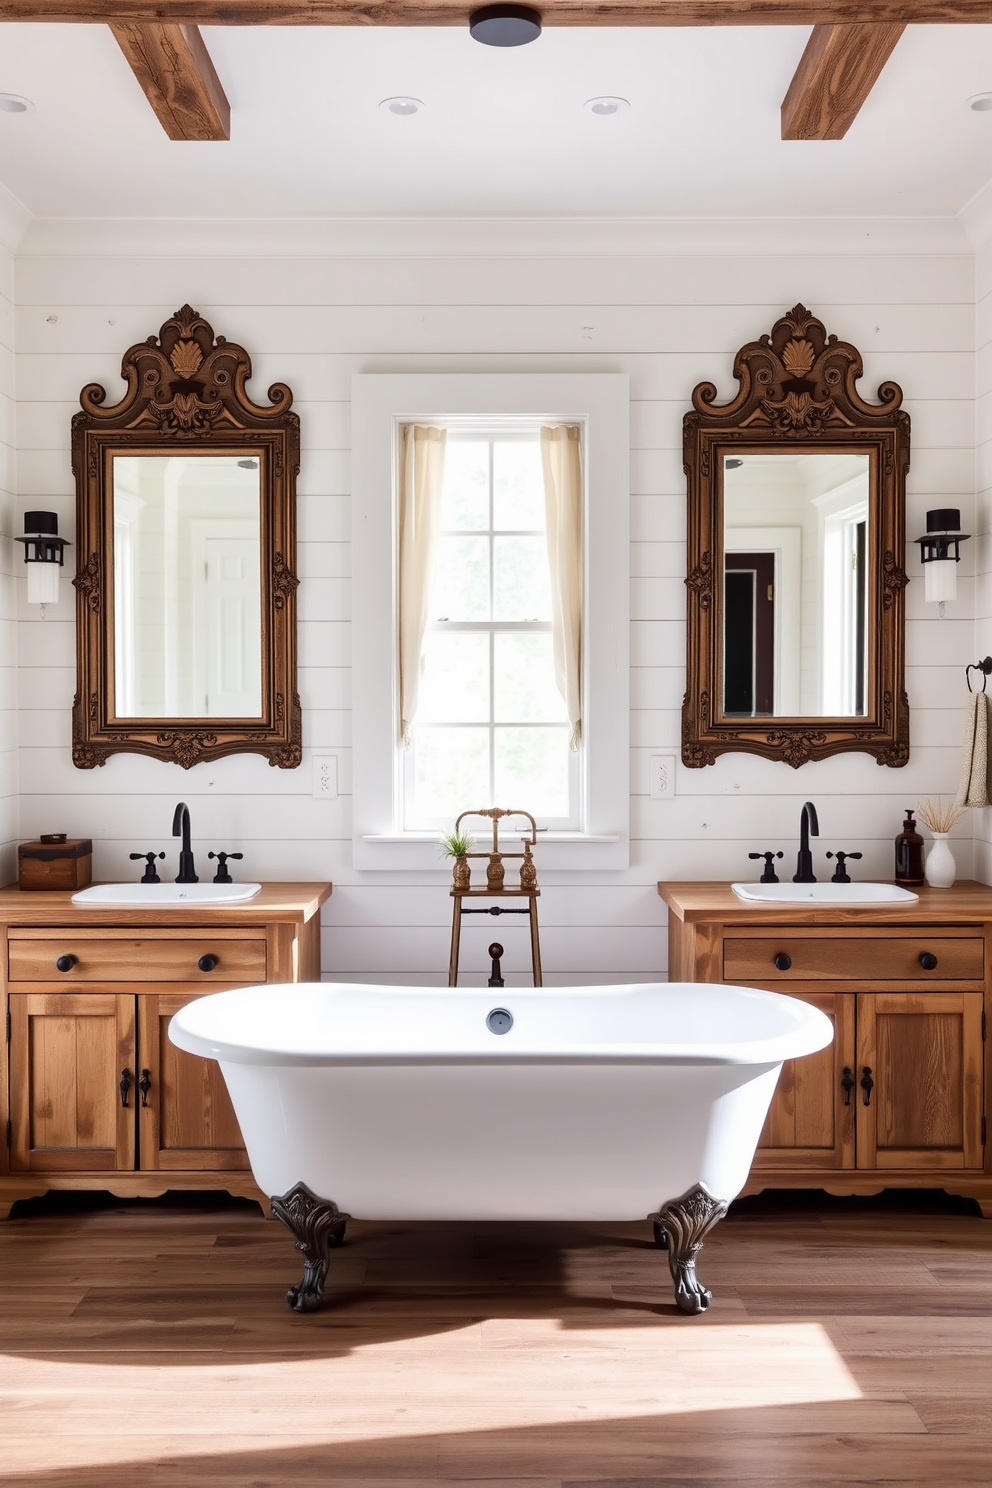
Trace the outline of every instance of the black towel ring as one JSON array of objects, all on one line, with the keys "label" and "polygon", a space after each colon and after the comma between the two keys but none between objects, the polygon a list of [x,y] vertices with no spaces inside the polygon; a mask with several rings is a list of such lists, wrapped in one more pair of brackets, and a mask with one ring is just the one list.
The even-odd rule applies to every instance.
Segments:
[{"label": "black towel ring", "polygon": [[981,690],[984,694],[987,690],[988,675],[992,674],[992,656],[987,656],[975,664],[970,664],[966,666],[966,681],[968,686],[969,692],[974,692],[971,683],[969,674],[973,670],[980,671],[983,675],[983,682]]}]

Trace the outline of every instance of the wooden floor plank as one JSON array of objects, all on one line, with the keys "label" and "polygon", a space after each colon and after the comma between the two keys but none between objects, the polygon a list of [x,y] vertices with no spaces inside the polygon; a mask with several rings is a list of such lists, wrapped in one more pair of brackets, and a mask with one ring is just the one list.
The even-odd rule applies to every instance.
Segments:
[{"label": "wooden floor plank", "polygon": [[309,1316],[288,1311],[283,1293],[300,1275],[291,1237],[253,1206],[134,1203],[31,1215],[0,1225],[0,1488],[318,1488],[727,1488],[840,1488],[990,1488],[992,1466],[992,1225],[929,1197],[857,1201],[775,1195],[747,1201],[706,1241],[699,1272],[715,1293],[710,1311],[692,1318],[674,1308],[666,1256],[653,1245],[647,1225],[350,1224],[346,1246],[333,1254],[325,1308]]}]

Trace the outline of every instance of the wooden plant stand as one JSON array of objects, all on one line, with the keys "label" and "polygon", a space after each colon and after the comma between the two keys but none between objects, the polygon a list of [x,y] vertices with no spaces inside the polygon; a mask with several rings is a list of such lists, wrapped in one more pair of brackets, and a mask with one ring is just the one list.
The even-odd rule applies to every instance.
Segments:
[{"label": "wooden plant stand", "polygon": [[[492,851],[466,854],[464,858],[483,858],[487,860],[487,884],[485,888],[458,882],[458,868],[456,864],[456,881],[450,892],[454,902],[448,982],[449,987],[457,986],[462,916],[466,914],[527,914],[530,934],[533,986],[543,986],[536,899],[541,895],[530,848],[536,844],[536,822],[529,812],[496,808],[463,812],[456,821],[456,834],[465,817],[478,816],[492,820]],[[512,816],[526,816],[532,826],[529,841],[525,836],[523,853],[503,853],[499,845],[499,821]],[[526,900],[526,908],[505,908],[495,905],[487,909],[468,907],[464,901],[475,898],[501,899],[513,898]],[[503,858],[518,858],[522,860],[519,885],[504,887]],[[458,864],[464,864],[465,859],[459,859]]]}]

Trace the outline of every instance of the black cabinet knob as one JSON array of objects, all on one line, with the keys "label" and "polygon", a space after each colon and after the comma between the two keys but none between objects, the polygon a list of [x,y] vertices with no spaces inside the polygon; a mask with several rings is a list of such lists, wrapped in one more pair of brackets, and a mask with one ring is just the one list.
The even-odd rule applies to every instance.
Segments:
[{"label": "black cabinet knob", "polygon": [[774,956],[774,964],[779,971],[786,971],[790,969],[792,965],[792,958],[786,953],[782,952]]},{"label": "black cabinet knob", "polygon": [[72,954],[63,954],[56,959],[56,966],[59,972],[65,973],[70,971],[77,963],[77,957]]},{"label": "black cabinet knob", "polygon": [[218,965],[219,959],[216,955],[209,954],[205,954],[198,959],[197,965],[200,971],[206,973],[211,971]]},{"label": "black cabinet knob", "polygon": [[936,968],[938,964],[938,958],[933,953],[925,952],[919,955],[919,964],[925,970],[932,970]]}]

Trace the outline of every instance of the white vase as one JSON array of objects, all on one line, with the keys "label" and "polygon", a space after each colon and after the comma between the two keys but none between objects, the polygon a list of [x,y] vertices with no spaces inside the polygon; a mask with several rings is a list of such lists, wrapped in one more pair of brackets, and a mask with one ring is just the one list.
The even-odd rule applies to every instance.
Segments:
[{"label": "white vase", "polygon": [[933,833],[933,844],[926,859],[925,870],[926,881],[932,888],[948,888],[954,885],[956,874],[956,864],[948,843],[948,833]]}]

